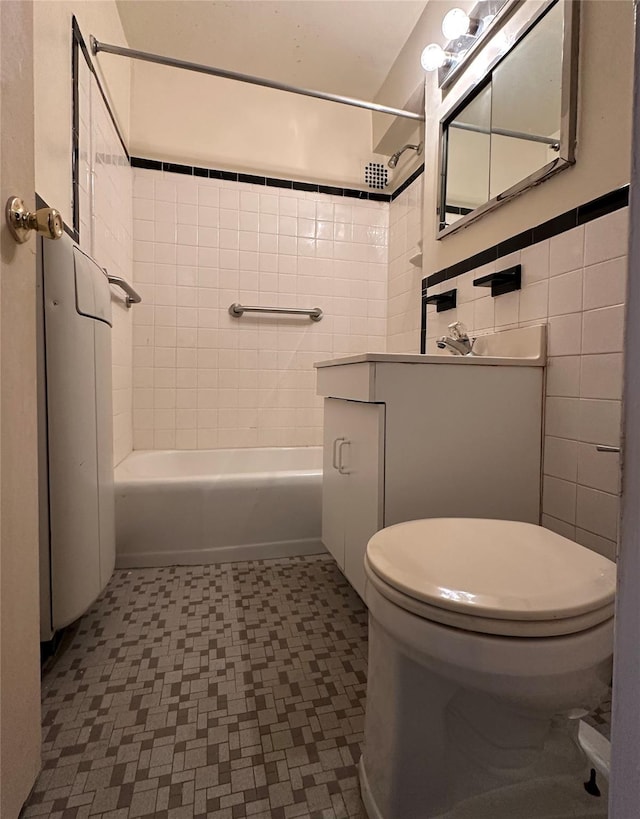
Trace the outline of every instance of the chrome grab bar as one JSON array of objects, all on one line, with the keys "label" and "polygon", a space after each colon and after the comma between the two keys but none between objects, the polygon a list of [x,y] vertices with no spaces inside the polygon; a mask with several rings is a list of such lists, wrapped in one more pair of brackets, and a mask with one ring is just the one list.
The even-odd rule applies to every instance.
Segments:
[{"label": "chrome grab bar", "polygon": [[126,296],[125,300],[127,308],[130,308],[132,304],[142,303],[142,297],[137,292],[124,278],[109,274],[105,269],[109,283],[118,286],[125,292]]},{"label": "chrome grab bar", "polygon": [[244,312],[266,313],[271,314],[279,313],[297,315],[307,315],[314,321],[320,321],[323,316],[323,312],[321,308],[317,307],[309,309],[297,308],[288,308],[268,307],[250,306],[242,305],[238,303],[230,304],[229,310],[229,314],[234,317],[238,318],[242,316]]}]

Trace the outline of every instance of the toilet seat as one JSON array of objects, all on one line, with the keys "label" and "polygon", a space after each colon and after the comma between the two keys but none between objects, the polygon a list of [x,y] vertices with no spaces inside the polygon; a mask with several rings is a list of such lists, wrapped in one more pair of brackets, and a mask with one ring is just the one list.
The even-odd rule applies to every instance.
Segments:
[{"label": "toilet seat", "polygon": [[422,618],[456,628],[490,634],[519,637],[542,637],[575,633],[588,629],[613,617],[615,585],[615,563],[555,533],[536,525],[513,521],[441,518],[405,522],[382,530],[372,537],[367,547],[365,566],[368,580],[391,602]]}]

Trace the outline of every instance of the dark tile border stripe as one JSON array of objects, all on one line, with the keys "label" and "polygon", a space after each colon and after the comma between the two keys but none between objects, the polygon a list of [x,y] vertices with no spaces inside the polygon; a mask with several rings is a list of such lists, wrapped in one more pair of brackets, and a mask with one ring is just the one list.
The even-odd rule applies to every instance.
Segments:
[{"label": "dark tile border stripe", "polygon": [[627,185],[612,191],[512,237],[426,277],[423,281],[429,287],[454,278],[476,268],[527,247],[608,214],[628,205],[629,197],[629,186]]},{"label": "dark tile border stripe", "polygon": [[89,69],[94,76],[100,93],[125,154],[132,167],[154,170],[159,170],[204,178],[214,178],[279,188],[305,191],[378,202],[391,202],[403,193],[425,170],[424,163],[415,171],[391,194],[363,190],[330,186],[295,180],[275,178],[245,173],[214,169],[130,156],[112,109],[95,70],[91,56],[75,16],[72,20],[72,194],[73,223],[75,234],[79,235],[80,222],[79,205],[79,122],[78,67],[79,53],[82,53]]},{"label": "dark tile border stripe", "polygon": [[629,201],[629,185],[625,185],[523,232],[442,270],[423,278],[421,285],[421,311],[420,354],[426,354],[426,303],[427,289],[432,286],[451,279],[512,253],[611,213],[628,205]]},{"label": "dark tile border stripe", "polygon": [[127,160],[131,159],[128,150],[109,102],[96,71],[89,51],[75,16],[72,16],[72,63],[71,67],[72,87],[72,212],[74,239],[79,242],[80,219],[79,208],[79,92],[78,88],[79,76],[79,53],[81,52],[91,73],[94,78],[103,101]]},{"label": "dark tile border stripe", "polygon": [[417,169],[397,190],[390,194],[324,185],[296,180],[283,179],[195,166],[191,166],[134,156],[130,158],[131,167],[152,170],[160,170],[205,178],[213,178],[278,188],[312,192],[378,202],[390,202],[394,200],[416,180],[424,171],[424,165]]},{"label": "dark tile border stripe", "polygon": [[419,167],[391,194],[391,201],[393,201],[399,196],[417,179],[418,179],[425,169],[425,165],[424,163]]}]

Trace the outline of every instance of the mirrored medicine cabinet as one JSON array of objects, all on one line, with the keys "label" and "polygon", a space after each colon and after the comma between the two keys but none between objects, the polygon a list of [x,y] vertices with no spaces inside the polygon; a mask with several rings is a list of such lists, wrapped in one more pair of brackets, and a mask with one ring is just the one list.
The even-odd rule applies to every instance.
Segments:
[{"label": "mirrored medicine cabinet", "polygon": [[488,212],[573,164],[575,160],[579,3],[575,0],[551,0],[539,4],[533,17],[526,20],[511,18],[511,30],[500,29],[491,34],[508,44],[496,58],[484,77],[445,115],[440,124],[440,175],[437,236],[441,238],[466,226]]}]

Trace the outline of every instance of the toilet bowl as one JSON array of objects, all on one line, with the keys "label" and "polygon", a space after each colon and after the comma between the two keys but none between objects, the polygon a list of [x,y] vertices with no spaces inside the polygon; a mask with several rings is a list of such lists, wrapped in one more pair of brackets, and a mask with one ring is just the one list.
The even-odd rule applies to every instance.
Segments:
[{"label": "toilet bowl", "polygon": [[598,705],[608,694],[612,664],[615,565],[605,558],[542,527],[520,522],[473,519],[428,519],[398,524],[380,531],[369,541],[365,559],[365,599],[369,609],[369,664],[364,747],[360,767],[362,797],[371,819],[433,819],[447,815],[457,806],[488,792],[525,787],[564,777],[576,786],[579,799],[590,799],[582,787],[590,766],[577,740],[580,718]]}]

